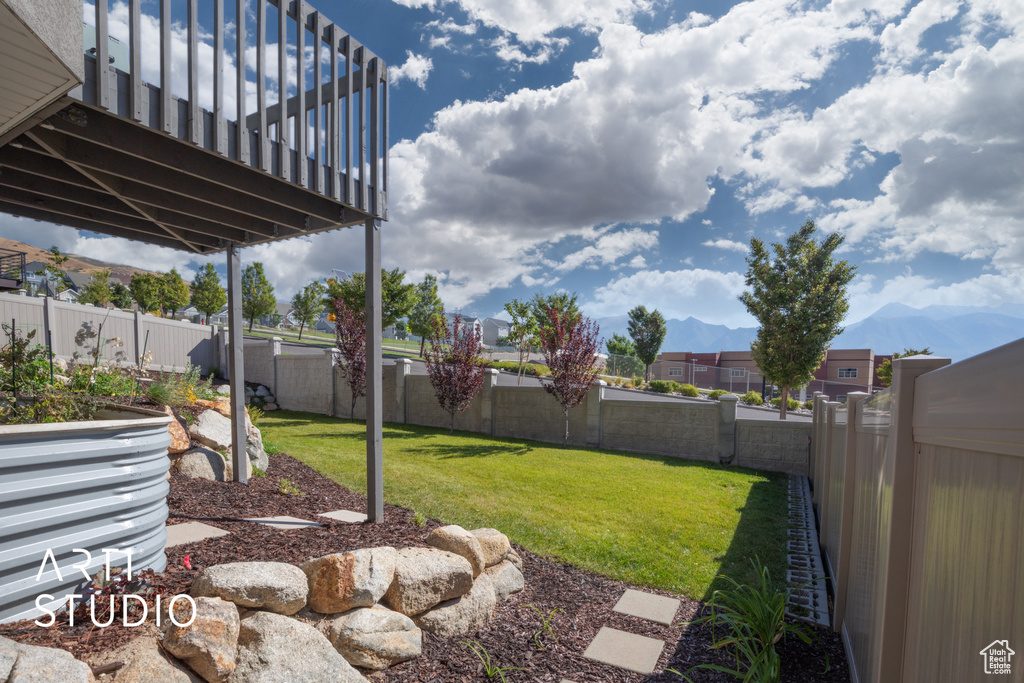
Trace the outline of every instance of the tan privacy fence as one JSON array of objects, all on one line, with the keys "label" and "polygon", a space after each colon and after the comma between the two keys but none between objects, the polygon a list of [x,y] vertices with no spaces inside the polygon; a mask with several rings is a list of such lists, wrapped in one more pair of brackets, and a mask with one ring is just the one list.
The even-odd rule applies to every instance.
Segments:
[{"label": "tan privacy fence", "polygon": [[[620,400],[606,398],[604,381],[594,386],[583,403],[569,411],[569,441],[570,445],[598,447],[744,466],[759,469],[804,474],[808,472],[810,422],[781,421],[767,413],[764,420],[736,419],[736,396],[725,396],[718,402]],[[281,355],[280,339],[245,343],[245,380],[266,385],[272,391],[280,408],[347,417],[351,410],[351,394],[339,368],[334,367],[330,348],[321,354]],[[497,370],[489,370],[481,390],[466,411],[455,416],[454,429],[562,444],[565,426],[561,406],[540,386],[497,386]],[[383,421],[443,427],[449,427],[449,416],[439,406],[427,376],[410,374],[411,362],[402,360],[383,368]],[[354,418],[363,419],[366,413],[362,397],[355,402]]]},{"label": "tan privacy fence", "polygon": [[1003,674],[999,680],[1024,680],[1024,399],[1024,339],[951,366],[948,359],[920,356],[893,361],[893,388],[877,395],[850,394],[845,406],[816,397],[813,433],[813,497],[820,519],[819,536],[835,592],[834,627],[841,632],[853,679],[862,683],[937,681],[989,681],[994,673]]},{"label": "tan privacy fence", "polygon": [[[75,338],[84,323],[90,323],[94,330],[102,328],[100,335],[105,343],[100,360],[113,360],[117,351],[124,352],[127,363],[135,363],[145,350],[153,354],[150,369],[181,372],[188,363],[202,367],[204,373],[219,366],[217,327],[161,318],[155,316],[58,301],[51,298],[30,297],[11,294],[0,294],[0,320],[9,325],[13,319],[20,333],[37,330],[33,342],[45,346],[50,340],[55,357],[69,360],[75,352],[87,353],[86,348],[77,346]],[[120,340],[122,346],[115,346],[114,339]],[[88,344],[95,345],[95,339]]]}]

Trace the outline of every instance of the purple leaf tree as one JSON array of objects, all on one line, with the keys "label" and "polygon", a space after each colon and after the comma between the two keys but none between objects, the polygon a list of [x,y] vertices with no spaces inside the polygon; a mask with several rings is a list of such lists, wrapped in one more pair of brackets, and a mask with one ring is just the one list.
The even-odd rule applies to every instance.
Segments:
[{"label": "purple leaf tree", "polygon": [[460,315],[456,314],[450,328],[443,312],[433,319],[429,347],[424,355],[430,380],[441,408],[450,414],[450,434],[454,433],[454,414],[466,410],[482,386],[484,373],[483,361],[479,356],[481,345],[481,334],[474,328],[465,326]]},{"label": "purple leaf tree", "polygon": [[363,310],[349,308],[341,298],[335,298],[332,303],[335,319],[336,344],[340,357],[335,356],[335,364],[339,366],[346,379],[351,391],[350,419],[354,419],[354,408],[358,398],[366,393],[366,371],[367,365],[365,335],[365,315]]},{"label": "purple leaf tree", "polygon": [[545,361],[551,372],[550,380],[544,385],[548,393],[552,394],[562,407],[565,424],[563,448],[567,446],[569,434],[568,409],[580,404],[586,397],[597,375],[595,360],[599,345],[597,324],[590,319],[577,315],[565,315],[556,308],[550,307],[545,309],[551,324],[541,326],[540,331]]}]

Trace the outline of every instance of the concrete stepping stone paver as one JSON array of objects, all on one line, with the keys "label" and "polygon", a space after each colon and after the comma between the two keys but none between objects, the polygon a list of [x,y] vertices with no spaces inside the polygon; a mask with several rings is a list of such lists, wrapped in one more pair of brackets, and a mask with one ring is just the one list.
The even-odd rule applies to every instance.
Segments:
[{"label": "concrete stepping stone paver", "polygon": [[583,655],[585,658],[643,674],[653,673],[665,645],[662,641],[606,627],[602,627]]},{"label": "concrete stepping stone paver", "polygon": [[658,623],[671,626],[680,605],[680,600],[630,589],[627,589],[612,611],[641,618]]},{"label": "concrete stepping stone paver", "polygon": [[167,536],[165,547],[170,547],[197,542],[210,538],[218,537],[229,535],[229,532],[200,522],[188,522],[180,524],[166,526]]},{"label": "concrete stepping stone paver", "polygon": [[324,513],[321,513],[317,516],[321,516],[344,522],[355,523],[361,523],[366,521],[366,516],[364,513],[360,513],[347,510],[337,510]]},{"label": "concrete stepping stone paver", "polygon": [[289,516],[276,516],[278,517],[260,518],[250,518],[243,520],[266,525],[276,529],[291,529],[311,527],[321,527],[321,524],[311,521]]}]

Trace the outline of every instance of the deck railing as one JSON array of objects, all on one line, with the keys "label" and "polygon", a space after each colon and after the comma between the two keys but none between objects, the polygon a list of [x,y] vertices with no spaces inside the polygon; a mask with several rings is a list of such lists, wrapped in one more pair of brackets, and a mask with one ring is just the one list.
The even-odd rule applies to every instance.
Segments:
[{"label": "deck railing", "polygon": [[0,248],[0,280],[6,280],[13,281],[19,285],[24,283],[25,277],[26,253]]},{"label": "deck railing", "polygon": [[85,5],[86,84],[71,94],[83,101],[336,200],[376,218],[387,219],[388,153],[388,89],[386,64],[377,56],[303,0],[212,0],[201,4],[196,0],[159,0],[156,14],[143,14],[141,0],[109,3],[105,0]]}]

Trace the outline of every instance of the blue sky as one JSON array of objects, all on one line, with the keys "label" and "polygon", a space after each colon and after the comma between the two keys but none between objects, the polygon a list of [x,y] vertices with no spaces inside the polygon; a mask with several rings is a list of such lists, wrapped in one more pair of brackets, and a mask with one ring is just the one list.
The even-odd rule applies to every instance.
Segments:
[{"label": "blue sky", "polygon": [[[829,2],[666,2],[658,0],[320,0],[315,6],[386,60],[392,72],[390,222],[384,226],[384,265],[405,269],[413,280],[434,272],[447,307],[482,316],[498,314],[506,301],[561,289],[578,292],[588,316],[621,315],[637,304],[660,309],[668,318],[693,317],[734,327],[754,324],[738,301],[750,238],[779,241],[810,217],[822,230],[846,233],[842,256],[858,266],[848,322],[855,322],[887,303],[977,305],[1024,302],[1024,7],[1019,0],[946,1],[840,0]],[[362,269],[362,230],[345,230],[242,251],[244,262],[263,261],[282,300],[313,278]],[[0,234],[32,244],[145,267],[161,262],[189,276],[204,262],[179,253],[0,215]]]}]

